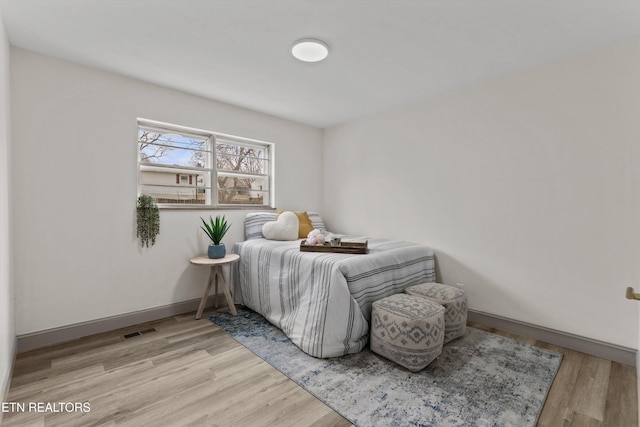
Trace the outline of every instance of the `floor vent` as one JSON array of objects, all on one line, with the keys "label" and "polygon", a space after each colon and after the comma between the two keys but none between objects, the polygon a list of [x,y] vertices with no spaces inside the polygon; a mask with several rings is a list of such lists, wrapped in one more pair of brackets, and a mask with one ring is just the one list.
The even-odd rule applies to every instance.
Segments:
[{"label": "floor vent", "polygon": [[138,331],[123,335],[124,338],[127,339],[137,336],[154,332],[156,332],[156,329],[154,328],[151,328],[140,331]]}]

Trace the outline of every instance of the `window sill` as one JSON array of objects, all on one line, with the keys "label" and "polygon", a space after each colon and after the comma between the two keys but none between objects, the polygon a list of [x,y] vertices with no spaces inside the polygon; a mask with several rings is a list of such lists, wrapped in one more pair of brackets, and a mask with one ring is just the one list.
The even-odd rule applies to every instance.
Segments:
[{"label": "window sill", "polygon": [[230,205],[226,206],[195,205],[182,205],[162,204],[158,204],[158,210],[195,210],[200,211],[204,210],[217,211],[229,211],[236,210],[240,211],[244,210],[261,211],[276,211],[276,208],[266,206],[256,205],[249,206],[249,205],[234,206]]}]

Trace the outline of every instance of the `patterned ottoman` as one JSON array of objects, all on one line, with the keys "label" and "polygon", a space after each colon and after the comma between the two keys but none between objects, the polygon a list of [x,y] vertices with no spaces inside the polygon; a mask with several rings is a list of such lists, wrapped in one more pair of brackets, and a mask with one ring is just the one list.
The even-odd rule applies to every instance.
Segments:
[{"label": "patterned ottoman", "polygon": [[435,283],[425,283],[406,288],[405,292],[410,295],[422,297],[441,305],[445,306],[445,329],[444,342],[445,344],[463,335],[465,331],[467,318],[467,300],[466,293],[461,289],[451,286]]},{"label": "patterned ottoman", "polygon": [[444,310],[442,306],[425,299],[405,294],[395,294],[372,303],[371,338],[370,346],[372,351],[391,360],[413,372],[420,371],[435,359],[442,351],[444,332]]}]

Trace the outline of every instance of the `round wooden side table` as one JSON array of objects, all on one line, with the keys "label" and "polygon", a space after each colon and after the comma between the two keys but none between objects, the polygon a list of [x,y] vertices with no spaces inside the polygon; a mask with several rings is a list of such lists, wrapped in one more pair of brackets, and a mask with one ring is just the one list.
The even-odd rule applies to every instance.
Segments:
[{"label": "round wooden side table", "polygon": [[228,254],[223,258],[212,259],[205,255],[200,255],[190,259],[190,264],[201,266],[210,266],[211,270],[205,291],[201,300],[195,319],[200,319],[204,310],[212,285],[215,281],[215,307],[218,307],[218,284],[220,283],[221,286],[231,313],[235,316],[237,313],[229,287],[224,277],[222,270],[223,265],[231,264],[239,260],[239,255],[235,254]]}]

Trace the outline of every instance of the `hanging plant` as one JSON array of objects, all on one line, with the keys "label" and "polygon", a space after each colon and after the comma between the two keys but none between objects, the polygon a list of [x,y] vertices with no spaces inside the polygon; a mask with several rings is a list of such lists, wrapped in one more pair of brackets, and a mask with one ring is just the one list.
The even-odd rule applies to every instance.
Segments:
[{"label": "hanging plant", "polygon": [[137,236],[140,240],[141,246],[149,247],[154,245],[156,237],[160,231],[160,224],[159,211],[155,200],[152,196],[143,194],[138,197],[137,202]]}]

